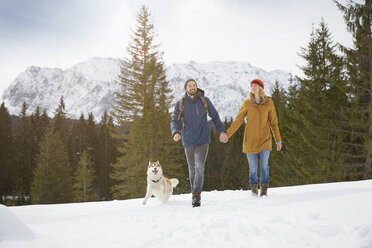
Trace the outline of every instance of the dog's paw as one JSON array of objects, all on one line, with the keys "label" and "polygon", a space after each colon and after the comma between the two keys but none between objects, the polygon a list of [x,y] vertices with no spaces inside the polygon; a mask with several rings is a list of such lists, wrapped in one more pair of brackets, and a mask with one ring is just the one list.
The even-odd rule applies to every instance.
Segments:
[{"label": "dog's paw", "polygon": [[145,200],[142,204],[145,205],[146,205],[146,204]]}]

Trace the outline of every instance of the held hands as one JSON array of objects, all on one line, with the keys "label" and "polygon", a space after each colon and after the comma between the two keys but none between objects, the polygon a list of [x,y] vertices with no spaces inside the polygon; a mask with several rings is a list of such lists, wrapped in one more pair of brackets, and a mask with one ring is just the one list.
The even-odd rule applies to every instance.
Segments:
[{"label": "held hands", "polygon": [[176,142],[180,140],[181,139],[181,135],[179,133],[175,133],[173,137],[173,140]]},{"label": "held hands", "polygon": [[220,135],[219,140],[221,141],[219,142],[227,143],[229,138],[227,134],[225,132],[221,132]]},{"label": "held hands", "polygon": [[[229,138],[227,134],[225,132],[221,132],[220,135],[219,140],[221,141],[219,142],[227,143]],[[173,140],[176,142],[180,140],[181,139],[181,135],[179,133],[175,133],[173,137]]]}]

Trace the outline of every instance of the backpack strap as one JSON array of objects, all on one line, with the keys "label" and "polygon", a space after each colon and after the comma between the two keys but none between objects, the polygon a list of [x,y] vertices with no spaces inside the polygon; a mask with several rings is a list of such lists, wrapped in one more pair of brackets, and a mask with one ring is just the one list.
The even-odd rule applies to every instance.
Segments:
[{"label": "backpack strap", "polygon": [[184,106],[183,101],[183,97],[182,97],[179,102],[179,111],[178,120],[180,120],[183,115]]},{"label": "backpack strap", "polygon": [[206,112],[209,116],[209,113],[207,103],[204,97],[202,96],[200,96],[200,98],[202,102],[203,103],[206,110]]},{"label": "backpack strap", "polygon": [[[182,97],[179,102],[179,111],[178,120],[180,120],[183,115],[184,106],[183,101],[184,100],[183,97]],[[207,115],[209,115],[209,112],[206,100],[205,99],[203,96],[200,96],[200,98],[206,110]]]}]

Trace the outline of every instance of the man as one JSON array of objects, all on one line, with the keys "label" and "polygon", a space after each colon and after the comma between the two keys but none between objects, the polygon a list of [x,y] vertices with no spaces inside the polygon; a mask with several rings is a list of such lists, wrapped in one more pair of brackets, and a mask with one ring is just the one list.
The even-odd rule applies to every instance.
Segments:
[{"label": "man", "polygon": [[[209,99],[204,96],[204,92],[197,88],[196,80],[190,79],[186,81],[184,88],[185,88],[186,92],[182,99],[177,102],[172,116],[171,125],[171,130],[174,141],[178,141],[182,138],[182,144],[184,148],[189,170],[189,179],[191,187],[192,197],[192,207],[199,207],[201,203],[201,195],[204,179],[204,171],[209,145],[211,141],[209,128],[207,120],[207,114],[209,114],[220,135],[220,142],[227,142],[228,137],[223,126],[218,113]],[[182,118],[182,136],[180,133],[180,122]]]}]

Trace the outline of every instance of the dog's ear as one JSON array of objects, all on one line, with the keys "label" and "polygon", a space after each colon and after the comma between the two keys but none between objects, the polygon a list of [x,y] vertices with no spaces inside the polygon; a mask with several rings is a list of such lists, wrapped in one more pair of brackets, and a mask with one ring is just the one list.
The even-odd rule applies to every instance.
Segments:
[{"label": "dog's ear", "polygon": [[160,164],[159,160],[157,160],[157,164]]}]

